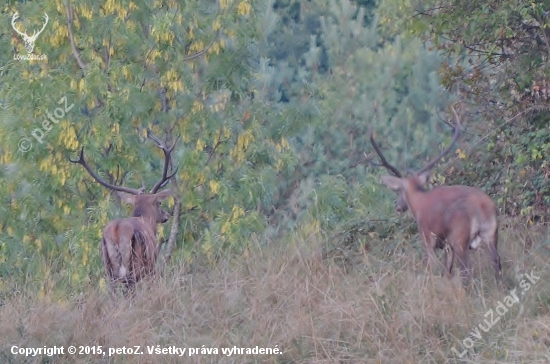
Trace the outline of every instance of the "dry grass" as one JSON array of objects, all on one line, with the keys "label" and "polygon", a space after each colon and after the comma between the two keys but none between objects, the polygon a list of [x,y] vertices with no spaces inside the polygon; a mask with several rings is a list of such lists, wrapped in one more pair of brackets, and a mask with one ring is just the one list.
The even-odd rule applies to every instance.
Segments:
[{"label": "dry grass", "polygon": [[[323,254],[321,238],[298,238],[291,244],[256,247],[246,256],[228,259],[209,269],[191,272],[182,268],[175,269],[153,284],[141,284],[134,298],[111,302],[105,292],[93,288],[65,304],[56,303],[53,294],[39,299],[34,292],[22,292],[0,307],[0,362],[7,363],[182,363],[432,363],[548,363],[550,359],[550,275],[548,271],[550,252],[546,231],[532,233],[516,227],[502,231],[500,246],[506,285],[511,289],[519,287],[518,275],[532,270],[540,279],[487,333],[483,332],[467,355],[460,359],[450,348],[463,351],[461,342],[485,318],[484,314],[505,297],[495,287],[489,259],[485,252],[476,253],[473,262],[476,280],[467,290],[437,274],[424,274],[422,259],[408,242],[400,252],[387,257],[370,252],[352,251],[353,258],[344,264]],[[181,358],[174,355],[117,355],[111,358],[89,355],[60,355],[47,359],[15,356],[9,352],[12,344],[20,347],[67,346],[101,345],[103,349],[139,345],[146,354],[146,346],[199,348],[250,347],[278,347],[284,352],[280,355],[197,355]],[[381,245],[382,241],[370,240],[369,246]]]}]

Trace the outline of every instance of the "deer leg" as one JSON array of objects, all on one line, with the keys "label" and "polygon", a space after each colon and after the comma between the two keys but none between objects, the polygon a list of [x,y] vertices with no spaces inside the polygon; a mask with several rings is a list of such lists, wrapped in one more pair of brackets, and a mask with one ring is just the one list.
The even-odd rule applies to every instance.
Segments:
[{"label": "deer leg", "polygon": [[495,276],[496,282],[500,289],[504,292],[504,286],[502,280],[502,271],[501,267],[500,258],[497,248],[498,238],[498,228],[499,227],[495,226],[494,231],[490,233],[485,236],[485,234],[482,235],[483,240],[487,243],[488,250],[492,259],[495,272]]},{"label": "deer leg", "polygon": [[117,278],[113,270],[113,264],[112,264],[109,256],[105,238],[103,236],[100,248],[105,270],[108,283],[107,282],[110,299],[113,300],[115,299],[115,294],[116,288]]},{"label": "deer leg", "polygon": [[462,282],[464,285],[470,280],[471,274],[469,269],[468,258],[468,247],[463,248],[463,245],[460,245],[454,252],[454,256],[457,258],[460,269],[460,275]]},{"label": "deer leg", "polygon": [[129,298],[134,298],[135,296],[135,285],[133,282],[129,282],[129,283],[126,287],[126,289],[124,293],[124,297]]},{"label": "deer leg", "polygon": [[110,279],[109,286],[109,295],[110,299],[114,301],[116,298],[116,294],[117,284],[118,280],[114,277]]},{"label": "deer leg", "polygon": [[108,281],[107,285],[110,299],[113,301],[117,300],[116,299],[120,280],[112,270],[108,271],[107,276]]},{"label": "deer leg", "polygon": [[450,245],[446,245],[444,249],[445,250],[446,270],[447,273],[449,277],[452,277],[452,271],[454,259],[454,254],[451,246]]},{"label": "deer leg", "polygon": [[427,257],[427,262],[426,266],[428,271],[433,272],[433,267],[438,264],[438,261],[435,252],[436,241],[437,237],[433,234],[430,232],[423,231],[423,235],[425,246]]}]

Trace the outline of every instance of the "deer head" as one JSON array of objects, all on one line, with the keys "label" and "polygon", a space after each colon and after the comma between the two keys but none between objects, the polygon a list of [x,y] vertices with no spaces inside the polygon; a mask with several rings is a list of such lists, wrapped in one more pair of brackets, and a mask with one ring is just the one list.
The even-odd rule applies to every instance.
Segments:
[{"label": "deer head", "polygon": [[449,146],[442,151],[438,156],[429,162],[421,169],[417,171],[411,171],[405,178],[397,168],[389,164],[374,139],[372,129],[370,133],[370,141],[375,151],[380,159],[381,163],[391,175],[382,176],[381,179],[384,184],[398,194],[398,198],[395,202],[395,207],[398,212],[404,212],[408,210],[408,202],[405,193],[407,190],[416,188],[422,191],[424,187],[428,182],[432,168],[450,151],[458,139],[460,131],[460,120],[453,106],[451,106],[456,122],[453,138]]}]

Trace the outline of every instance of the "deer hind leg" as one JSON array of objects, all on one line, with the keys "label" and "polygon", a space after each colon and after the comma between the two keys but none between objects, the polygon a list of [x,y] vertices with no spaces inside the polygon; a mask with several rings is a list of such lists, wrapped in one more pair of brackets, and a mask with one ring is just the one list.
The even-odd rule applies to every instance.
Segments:
[{"label": "deer hind leg", "polygon": [[495,220],[488,229],[483,230],[480,234],[482,238],[486,243],[488,248],[489,253],[493,262],[493,266],[495,271],[495,277],[497,284],[502,291],[504,288],[502,280],[502,271],[500,259],[497,248],[498,242],[498,226]]},{"label": "deer hind leg", "polygon": [[454,259],[454,254],[453,250],[451,246],[447,244],[444,248],[445,254],[446,267],[446,271],[449,277],[453,276],[452,275],[452,271]]},{"label": "deer hind leg", "polygon": [[106,273],[108,281],[108,285],[109,295],[113,301],[115,297],[116,281],[116,277],[113,270],[113,266],[110,259],[106,240],[104,236],[101,242],[101,251],[102,259]]},{"label": "deer hind leg", "polygon": [[465,245],[460,245],[454,249],[454,255],[457,259],[460,270],[460,276],[463,284],[466,284],[470,280],[471,274],[469,267],[468,258],[468,247]]},{"label": "deer hind leg", "polygon": [[120,264],[119,269],[117,273],[119,278],[122,279],[127,280],[131,269],[132,242],[133,230],[132,231],[128,231],[120,235],[119,246],[118,244],[118,249],[120,256]]},{"label": "deer hind leg", "polygon": [[437,237],[429,231],[422,231],[423,239],[425,244],[425,248],[427,256],[427,260],[426,267],[429,272],[433,272],[433,267],[439,264],[439,262],[435,254],[435,249],[437,241]]},{"label": "deer hind leg", "polygon": [[130,246],[130,256],[129,261],[130,269],[130,273],[128,276],[125,295],[128,297],[134,297],[136,293],[136,287],[137,283],[141,280],[143,276],[144,264],[143,253],[144,255],[144,246],[143,235],[138,231],[133,234],[131,239]]},{"label": "deer hind leg", "polygon": [[468,260],[468,256],[471,242],[471,234],[467,224],[457,218],[455,229],[451,233],[448,240],[454,257],[457,262],[460,269],[460,274],[461,280],[464,286],[471,278],[471,273]]}]

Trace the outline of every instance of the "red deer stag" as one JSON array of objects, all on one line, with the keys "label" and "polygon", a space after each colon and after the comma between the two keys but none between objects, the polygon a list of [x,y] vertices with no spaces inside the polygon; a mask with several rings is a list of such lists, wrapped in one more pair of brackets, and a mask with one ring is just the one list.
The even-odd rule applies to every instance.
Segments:
[{"label": "red deer stag", "polygon": [[110,184],[99,177],[90,167],[84,156],[84,148],[82,148],[78,159],[74,160],[70,159],[72,163],[81,164],[96,181],[105,187],[115,191],[122,200],[134,206],[132,217],[113,220],[104,228],[101,244],[102,260],[109,280],[111,295],[113,294],[117,282],[123,282],[127,292],[131,292],[134,285],[146,276],[154,273],[158,252],[158,247],[156,239],[157,224],[164,223],[170,218],[169,214],[161,208],[161,201],[171,195],[171,190],[157,191],[165,186],[176,173],[178,168],[169,174],[168,170],[171,163],[171,154],[177,142],[177,137],[172,146],[167,147],[155,137],[151,138],[164,153],[164,165],[162,177],[148,193],[144,193],[145,187],[134,189]]},{"label": "red deer stag", "polygon": [[456,125],[453,138],[449,146],[420,170],[403,177],[397,168],[389,164],[374,140],[372,130],[370,134],[370,140],[384,167],[393,175],[382,176],[381,180],[386,186],[395,191],[398,195],[395,205],[398,212],[404,212],[409,209],[417,223],[418,229],[424,240],[427,256],[427,265],[429,270],[436,261],[435,248],[445,249],[446,272],[451,276],[454,259],[460,266],[460,275],[464,282],[470,278],[470,273],[468,265],[468,250],[477,248],[482,240],[486,243],[493,262],[497,283],[502,289],[502,277],[500,259],[497,249],[498,235],[497,209],[491,198],[479,188],[459,185],[449,186],[440,186],[428,191],[423,187],[428,183],[430,171],[439,161],[446,154],[450,151],[459,137],[460,119],[454,108],[451,107],[456,120]]}]

